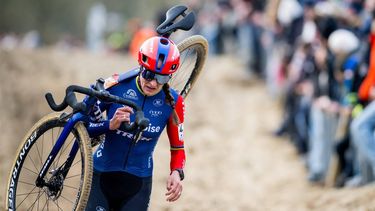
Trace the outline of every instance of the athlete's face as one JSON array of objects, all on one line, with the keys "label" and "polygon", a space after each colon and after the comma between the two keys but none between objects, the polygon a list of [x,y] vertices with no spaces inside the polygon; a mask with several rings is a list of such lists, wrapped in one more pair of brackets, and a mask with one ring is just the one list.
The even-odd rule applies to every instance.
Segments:
[{"label": "athlete's face", "polygon": [[156,94],[160,92],[163,86],[163,84],[159,84],[156,80],[156,79],[151,80],[147,80],[140,76],[140,84],[141,88],[145,95],[150,96],[156,95]]}]

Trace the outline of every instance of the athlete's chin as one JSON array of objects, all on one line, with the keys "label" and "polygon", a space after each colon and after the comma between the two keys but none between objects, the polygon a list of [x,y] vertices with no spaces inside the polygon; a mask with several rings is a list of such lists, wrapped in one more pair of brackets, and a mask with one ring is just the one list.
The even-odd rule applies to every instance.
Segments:
[{"label": "athlete's chin", "polygon": [[148,96],[152,96],[156,94],[157,94],[158,90],[156,89],[147,88],[143,90],[146,95]]}]

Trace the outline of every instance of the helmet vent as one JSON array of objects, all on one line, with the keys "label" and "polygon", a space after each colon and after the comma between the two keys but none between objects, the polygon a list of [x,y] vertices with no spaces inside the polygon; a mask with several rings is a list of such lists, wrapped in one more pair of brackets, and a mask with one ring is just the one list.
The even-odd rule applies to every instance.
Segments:
[{"label": "helmet vent", "polygon": [[165,55],[164,54],[160,54],[158,60],[157,65],[157,69],[161,69],[162,66],[165,58]]},{"label": "helmet vent", "polygon": [[169,43],[170,42],[166,39],[160,39],[160,43],[164,45],[168,45]]},{"label": "helmet vent", "polygon": [[142,60],[144,63],[148,63],[147,62],[148,59],[146,55],[142,54]]},{"label": "helmet vent", "polygon": [[177,66],[178,65],[174,64],[171,66],[171,70],[175,70]]}]

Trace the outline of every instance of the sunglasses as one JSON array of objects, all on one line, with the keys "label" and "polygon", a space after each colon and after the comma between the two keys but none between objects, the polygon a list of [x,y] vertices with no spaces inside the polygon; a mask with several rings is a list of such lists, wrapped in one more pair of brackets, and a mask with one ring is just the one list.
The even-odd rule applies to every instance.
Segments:
[{"label": "sunglasses", "polygon": [[141,67],[142,72],[141,73],[142,77],[146,80],[149,81],[155,80],[154,79],[160,84],[167,84],[171,77],[171,75],[167,75],[157,74],[143,67]]}]

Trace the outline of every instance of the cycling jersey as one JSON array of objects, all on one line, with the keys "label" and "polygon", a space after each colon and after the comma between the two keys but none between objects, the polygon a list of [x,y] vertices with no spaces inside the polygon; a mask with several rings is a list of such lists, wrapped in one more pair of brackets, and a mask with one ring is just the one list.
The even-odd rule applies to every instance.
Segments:
[{"label": "cycling jersey", "polygon": [[[180,121],[179,125],[174,125],[172,114],[173,108],[167,103],[164,91],[161,91],[157,94],[153,96],[147,96],[142,93],[137,81],[138,79],[137,70],[135,70],[132,75],[125,77],[122,75],[115,75],[106,81],[107,91],[114,95],[120,96],[135,103],[142,108],[144,114],[150,121],[149,126],[143,131],[142,135],[137,143],[133,143],[134,134],[120,129],[114,130],[109,130],[109,121],[115,113],[116,109],[123,105],[113,103],[109,104],[98,102],[96,107],[91,114],[91,122],[86,126],[91,137],[105,134],[105,138],[93,155],[94,161],[94,168],[100,172],[119,171],[127,172],[140,177],[147,177],[152,175],[153,165],[153,152],[156,144],[166,125],[171,149],[171,160],[170,167],[172,172],[175,169],[180,169],[184,168],[185,158],[183,135],[184,107],[184,102],[182,97],[174,89],[169,89],[176,103],[175,109]],[[102,111],[106,111],[108,119],[106,121],[102,115]],[[130,118],[133,123],[136,114],[132,114]]]}]

